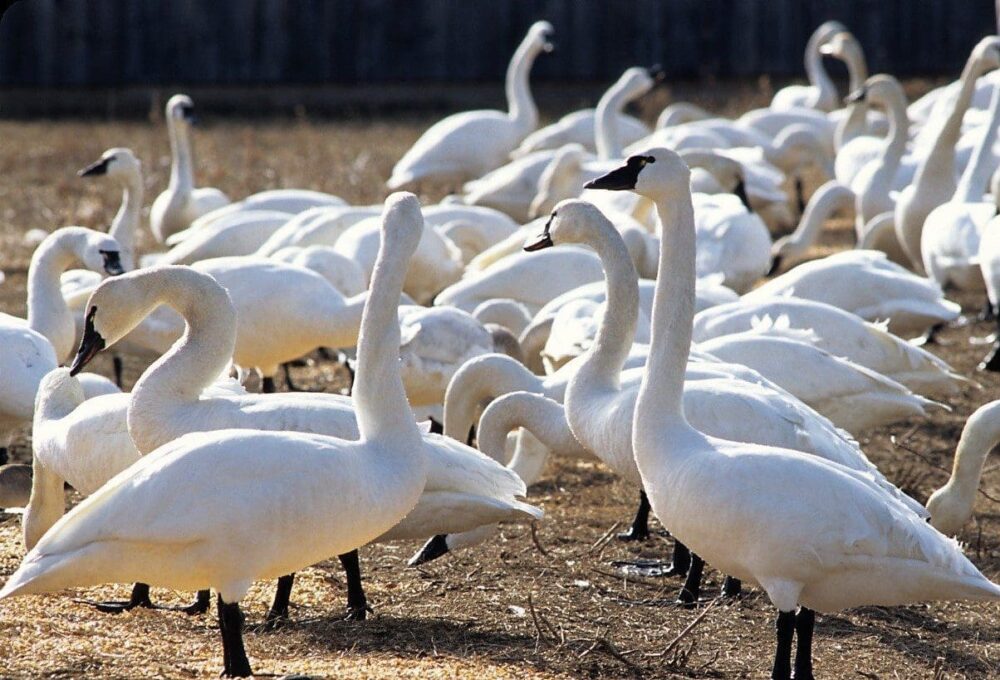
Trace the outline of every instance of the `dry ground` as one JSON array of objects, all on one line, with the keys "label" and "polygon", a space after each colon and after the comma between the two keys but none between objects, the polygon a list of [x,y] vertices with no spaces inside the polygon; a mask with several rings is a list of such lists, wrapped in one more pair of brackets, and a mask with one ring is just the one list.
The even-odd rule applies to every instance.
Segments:
[{"label": "dry ground", "polygon": [[[417,545],[381,546],[361,551],[373,616],[365,623],[343,623],[344,582],[337,562],[323,563],[300,574],[294,594],[293,623],[279,633],[248,632],[246,640],[252,662],[261,675],[305,673],[319,677],[427,677],[568,678],[765,677],[771,665],[773,608],[754,591],[735,604],[712,603],[721,578],[711,571],[704,604],[692,612],[674,606],[678,580],[624,578],[609,563],[635,555],[664,556],[670,543],[659,534],[642,549],[603,539],[630,517],[635,493],[597,465],[557,463],[530,494],[547,512],[534,541],[527,527],[507,527],[500,540],[415,570],[403,565]],[[222,665],[215,617],[141,611],[117,616],[99,615],[63,594],[0,603],[0,677],[215,677]],[[6,123],[0,123],[4,151],[0,156],[0,266],[9,276],[0,289],[0,310],[23,315],[28,248],[21,243],[22,233],[36,227],[48,230],[65,224],[106,225],[117,206],[117,191],[101,182],[78,180],[73,173],[111,146],[132,146],[146,165],[147,204],[165,184],[169,164],[163,126],[149,123]],[[200,183],[222,187],[233,196],[282,185],[334,191],[354,202],[379,201],[391,166],[430,120],[407,121],[287,122],[209,122],[196,139]],[[868,608],[820,618],[815,644],[820,677],[913,678],[1000,678],[1000,606],[947,603],[889,609]],[[963,421],[979,404],[1000,397],[1000,377],[977,374],[983,389],[967,388],[942,411],[871,434],[862,441],[865,450],[887,476],[923,500],[944,481]],[[964,535],[971,557],[988,576],[1000,581],[1000,464],[989,461],[974,525]],[[933,348],[965,375],[972,375],[984,348],[969,346],[969,337],[988,334],[993,327],[977,323],[945,332],[946,344]],[[17,517],[7,516],[0,521],[0,581],[12,573],[22,556]],[[262,621],[272,585],[259,583],[245,604],[250,625]],[[341,377],[328,366],[298,369],[297,379],[335,389]],[[834,222],[817,254],[850,245],[849,224]],[[716,104],[732,112],[760,102],[712,92]],[[88,597],[124,596],[124,585],[87,592]],[[26,433],[18,439],[17,457],[25,459],[30,448]],[[154,591],[155,598],[180,602],[190,595]],[[133,382],[143,366],[128,364],[127,378]],[[960,299],[969,311],[978,310],[980,299]],[[431,187],[432,198],[440,197],[442,187]]]}]

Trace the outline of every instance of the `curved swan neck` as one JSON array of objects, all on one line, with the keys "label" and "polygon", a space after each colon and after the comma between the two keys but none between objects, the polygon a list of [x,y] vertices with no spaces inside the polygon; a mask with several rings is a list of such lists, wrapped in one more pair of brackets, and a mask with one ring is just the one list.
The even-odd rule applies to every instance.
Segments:
[{"label": "curved swan neck", "polygon": [[510,118],[519,124],[525,135],[536,128],[538,124],[538,112],[530,87],[530,72],[536,57],[543,48],[529,30],[529,33],[518,47],[509,63],[506,75],[506,92]]},{"label": "curved swan neck", "polygon": [[27,318],[29,327],[45,336],[54,346],[59,362],[67,357],[59,355],[72,351],[72,346],[68,350],[57,346],[66,333],[66,329],[74,327],[72,316],[61,293],[60,276],[80,259],[78,253],[85,245],[86,239],[83,228],[62,228],[44,240],[33,253],[29,267],[27,287]]},{"label": "curved swan neck", "polygon": [[595,113],[595,144],[598,157],[603,160],[623,157],[623,149],[618,126],[619,118],[625,105],[630,101],[643,94],[648,88],[648,84],[639,79],[632,74],[630,69],[613,85],[606,91],[599,101]]},{"label": "curved swan neck", "polygon": [[[505,396],[489,405],[481,417],[478,433],[478,444],[480,451],[497,461],[504,461],[507,435],[516,428],[525,428],[547,449],[554,451],[571,451],[581,448],[568,426],[563,407],[555,401],[536,394],[518,392]],[[537,477],[544,460],[538,460],[537,451],[533,450],[525,455],[525,451],[532,447],[520,447],[508,467],[524,480]]]},{"label": "curved swan neck", "polygon": [[997,135],[997,127],[1000,122],[1000,87],[995,86],[992,95],[989,108],[989,118],[982,131],[982,136],[968,164],[963,173],[955,192],[955,199],[967,203],[976,203],[981,202],[988,188],[993,168],[993,148]]},{"label": "curved swan neck", "polygon": [[475,423],[482,404],[501,395],[516,391],[542,392],[542,381],[516,360],[499,353],[478,357],[467,362],[452,376],[446,391],[444,406],[444,435],[464,443],[471,428]]},{"label": "curved swan neck", "polygon": [[127,272],[135,268],[135,236],[139,228],[140,218],[144,197],[144,191],[141,174],[136,171],[130,172],[122,182],[122,203],[111,224],[109,233],[119,244],[121,248],[121,259],[123,267]]},{"label": "curved swan neck", "polygon": [[169,188],[175,191],[190,192],[194,187],[192,150],[186,123],[181,122],[168,115],[167,123],[172,155],[172,161]]},{"label": "curved swan neck", "polygon": [[883,98],[883,102],[887,110],[890,126],[886,142],[880,153],[881,164],[880,171],[890,173],[890,177],[895,175],[900,162],[905,152],[909,133],[909,119],[907,114],[905,97],[901,89],[897,86],[888,89]]},{"label": "curved swan neck", "polygon": [[[398,309],[411,253],[402,248],[399,219],[409,219],[403,201],[390,197],[384,212],[379,252],[372,272],[370,288],[362,316],[358,340],[357,367],[353,391],[359,431],[362,441],[419,441],[420,435],[407,400],[399,366],[401,337],[398,319]],[[415,215],[422,220],[418,207]]]},{"label": "curved swan neck", "polygon": [[[212,384],[229,365],[236,345],[237,319],[235,307],[225,290],[209,276],[182,266],[172,266],[141,271],[131,279],[134,286],[130,299],[135,302],[136,319],[142,319],[162,304],[170,306],[184,319],[186,326],[183,336],[144,372],[133,388],[128,418],[129,432],[141,453],[145,454],[162,443],[147,441],[142,425],[145,417],[167,417],[179,406],[197,402],[206,388]],[[133,414],[143,414],[138,418],[133,418]]]},{"label": "curved swan neck", "polygon": [[637,403],[636,420],[644,418],[650,422],[667,420],[683,425],[687,425],[683,409],[682,397],[687,361],[690,349],[696,290],[696,272],[695,265],[696,239],[693,207],[690,192],[686,190],[668,200],[662,199],[656,200],[657,211],[662,227],[662,233],[658,273],[653,303],[651,339],[646,369]]},{"label": "curved swan neck", "polygon": [[32,482],[30,499],[23,516],[23,537],[26,550],[31,550],[48,530],[65,514],[65,502],[64,481],[41,463],[38,456],[34,456],[32,464]]},{"label": "curved swan neck", "polygon": [[822,55],[820,48],[825,39],[830,36],[824,31],[816,31],[810,38],[805,54],[804,64],[808,79],[819,90],[819,96],[817,102],[817,107],[823,109],[832,108],[836,98],[836,89],[825,69],[822,62]]},{"label": "curved swan neck", "polygon": [[787,237],[787,242],[793,244],[797,251],[803,252],[812,246],[817,240],[826,221],[834,211],[853,198],[853,193],[846,187],[835,180],[831,180],[823,185],[816,191],[807,204],[799,224],[794,232]]},{"label": "curved swan neck", "polygon": [[977,492],[986,458],[989,454],[1000,442],[1000,401],[996,401],[981,407],[970,416],[966,423],[956,449],[952,473],[947,486],[967,501],[970,509]]}]

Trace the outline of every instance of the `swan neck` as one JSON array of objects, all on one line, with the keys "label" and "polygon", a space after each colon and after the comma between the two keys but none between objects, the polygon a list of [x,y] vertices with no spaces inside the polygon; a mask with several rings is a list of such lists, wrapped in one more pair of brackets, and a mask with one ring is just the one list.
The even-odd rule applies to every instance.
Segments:
[{"label": "swan neck", "polygon": [[997,127],[1000,122],[1000,87],[994,87],[989,108],[989,118],[982,132],[982,136],[968,164],[963,173],[956,190],[955,199],[967,203],[977,203],[982,201],[984,196],[987,192],[994,162],[993,148],[997,135]]},{"label": "swan neck", "polygon": [[[29,267],[27,287],[27,318],[29,327],[47,338],[56,350],[57,360],[62,362],[73,348],[60,347],[61,341],[65,339],[67,330],[74,327],[72,316],[61,293],[60,276],[77,261],[75,242],[79,237],[65,232],[53,238],[51,237],[39,245],[32,257]],[[68,330],[69,336],[73,338],[74,330]]]},{"label": "swan neck", "polygon": [[844,53],[842,58],[847,67],[849,76],[849,88],[852,93],[863,87],[868,78],[868,73],[866,61],[863,54],[855,45],[851,44]]},{"label": "swan neck", "polygon": [[809,82],[819,90],[819,96],[816,104],[819,109],[832,108],[836,95],[836,90],[823,65],[820,49],[821,40],[827,36],[814,34],[810,39],[805,55],[805,68]]},{"label": "swan neck", "polygon": [[34,456],[32,464],[32,483],[30,499],[23,516],[23,536],[26,550],[31,550],[51,527],[65,514],[65,502],[64,481],[41,463],[38,456]]},{"label": "swan neck", "polygon": [[235,308],[227,293],[210,278],[180,267],[149,271],[145,276],[135,278],[137,291],[133,295],[138,313],[135,318],[142,319],[163,303],[173,308],[185,321],[185,331],[172,347],[148,368],[134,386],[128,416],[129,433],[140,453],[145,454],[165,443],[156,434],[165,430],[152,421],[144,428],[147,419],[168,419],[184,407],[197,402],[203,392],[229,367],[236,345],[237,317]]},{"label": "swan neck", "polygon": [[444,406],[444,435],[464,443],[471,427],[476,424],[476,419],[483,404],[501,395],[516,391],[542,392],[542,381],[520,363],[504,355],[492,354],[471,360],[462,366],[453,376],[446,390]]},{"label": "swan neck", "polygon": [[394,232],[383,229],[381,235],[382,243],[373,269],[370,288],[362,316],[358,340],[357,365],[353,393],[361,439],[367,441],[405,440],[410,441],[419,440],[419,434],[405,392],[400,370],[400,354],[401,335],[398,319],[398,309],[407,270],[407,256],[402,256],[394,241]]},{"label": "swan neck", "polygon": [[193,159],[189,133],[186,124],[181,123],[168,116],[168,127],[172,156],[172,161],[169,188],[177,192],[190,192],[194,187],[193,168]]},{"label": "swan neck", "polygon": [[135,268],[135,236],[139,228],[140,218],[144,197],[144,191],[141,175],[132,172],[123,184],[122,203],[110,226],[109,233],[119,244],[121,248],[121,259],[123,267],[127,272]]},{"label": "swan neck", "polygon": [[528,35],[515,52],[508,66],[506,77],[506,92],[509,110],[509,117],[516,122],[526,135],[538,126],[538,111],[530,87],[530,72],[536,57],[542,48],[533,36]]},{"label": "swan neck", "polygon": [[841,202],[842,185],[837,184],[836,180],[832,180],[817,190],[806,206],[797,228],[788,238],[799,250],[804,251],[814,245],[818,238],[826,221]]},{"label": "swan neck", "polygon": [[947,485],[971,507],[978,490],[985,462],[989,454],[1000,442],[1000,402],[993,402],[982,407],[970,416],[963,431],[955,454],[952,473]]},{"label": "swan neck", "polygon": [[[516,428],[524,428],[540,442],[544,448],[554,452],[567,452],[580,448],[568,425],[563,407],[557,403],[539,395],[522,393],[507,397],[501,402],[496,402],[483,413],[478,433],[479,450],[500,463],[504,460],[506,440],[509,433]],[[526,483],[537,478],[545,461],[539,459],[537,446],[519,446],[508,466]]]},{"label": "swan neck", "polygon": [[648,423],[668,421],[676,424],[687,425],[683,410],[682,397],[687,361],[690,349],[696,290],[695,252],[696,246],[694,215],[691,197],[689,191],[681,191],[669,201],[662,199],[656,201],[657,211],[662,227],[662,233],[658,273],[653,303],[651,339],[647,364],[637,404],[636,420],[646,418]]},{"label": "swan neck", "polygon": [[628,82],[622,82],[623,78],[605,92],[598,103],[595,113],[595,142],[598,158],[604,160],[621,158],[624,154],[620,136],[618,123],[624,107],[628,102],[642,94],[645,88],[637,86]]}]

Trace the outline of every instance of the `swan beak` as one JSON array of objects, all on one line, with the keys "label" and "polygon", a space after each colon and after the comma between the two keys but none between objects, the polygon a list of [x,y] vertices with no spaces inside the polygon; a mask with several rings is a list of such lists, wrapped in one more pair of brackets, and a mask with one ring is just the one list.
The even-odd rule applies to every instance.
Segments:
[{"label": "swan beak", "polygon": [[533,252],[554,246],[550,233],[550,226],[556,214],[554,211],[543,228],[543,232],[532,240],[525,243],[523,250],[527,252]]},{"label": "swan beak", "polygon": [[448,553],[449,549],[447,542],[447,535],[441,534],[433,537],[425,543],[418,553],[409,560],[407,564],[412,567],[419,566],[434,560]]},{"label": "swan beak", "polygon": [[106,345],[104,338],[95,330],[93,320],[97,310],[96,306],[91,308],[91,310],[87,316],[83,337],[79,348],[70,369],[70,376],[76,376]]},{"label": "swan beak", "polygon": [[198,124],[198,119],[194,112],[194,106],[183,106],[181,110],[184,118],[189,124],[194,125]]},{"label": "swan beak", "polygon": [[746,192],[746,188],[744,180],[741,178],[735,187],[733,192],[741,201],[748,212],[753,212],[748,196]]},{"label": "swan beak", "polygon": [[844,99],[845,106],[858,102],[867,100],[867,86],[863,86],[848,94]]},{"label": "swan beak", "polygon": [[77,173],[79,177],[86,177],[104,175],[107,173],[109,158],[103,158],[81,170]]},{"label": "swan beak", "polygon": [[101,250],[100,252],[104,260],[104,268],[106,273],[111,276],[116,276],[124,273],[124,269],[120,259],[120,253],[117,251],[109,251]]},{"label": "swan beak", "polygon": [[639,156],[633,156],[628,158],[625,165],[612,171],[585,184],[584,189],[596,189],[617,191],[635,189],[639,174],[646,164],[651,162],[651,157]]},{"label": "swan beak", "polygon": [[661,64],[655,64],[647,69],[648,75],[654,80],[654,87],[664,83],[666,79],[666,73]]},{"label": "swan beak", "polygon": [[773,257],[771,265],[767,274],[767,276],[773,276],[779,271],[782,264],[782,255],[778,254]]}]

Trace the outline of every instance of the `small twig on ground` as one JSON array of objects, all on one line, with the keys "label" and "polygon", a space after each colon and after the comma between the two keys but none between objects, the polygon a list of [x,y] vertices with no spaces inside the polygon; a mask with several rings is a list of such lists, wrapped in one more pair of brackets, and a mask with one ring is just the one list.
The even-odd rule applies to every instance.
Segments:
[{"label": "small twig on ground", "polygon": [[542,555],[548,557],[549,554],[540,543],[537,533],[537,522],[532,522],[530,526],[531,530],[530,532],[532,540],[535,546]]},{"label": "small twig on ground", "polygon": [[529,592],[528,597],[529,610],[536,630],[536,635],[538,639],[543,641],[547,639],[541,628],[535,608],[533,604],[533,598]]},{"label": "small twig on ground", "polygon": [[704,610],[673,639],[667,645],[661,652],[644,654],[644,656],[650,658],[661,658],[670,654],[673,649],[698,625],[720,600],[722,598],[716,597],[706,606]]},{"label": "small twig on ground", "polygon": [[604,545],[608,544],[621,524],[621,521],[616,521],[598,540],[593,543],[587,551],[588,555],[600,546],[603,550]]}]

